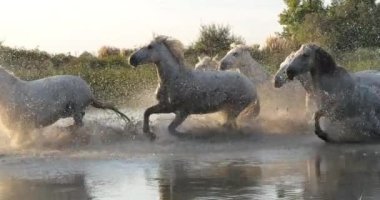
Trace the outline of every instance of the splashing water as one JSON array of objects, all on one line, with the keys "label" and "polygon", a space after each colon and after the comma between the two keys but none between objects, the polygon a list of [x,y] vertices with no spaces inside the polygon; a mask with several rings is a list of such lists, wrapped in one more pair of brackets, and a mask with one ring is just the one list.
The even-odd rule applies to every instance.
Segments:
[{"label": "splashing water", "polygon": [[[25,136],[9,131],[2,127],[0,149],[59,149],[59,150],[82,147],[96,147],[101,148],[108,145],[121,144],[130,145],[130,143],[142,142],[149,143],[147,139],[142,132],[142,114],[146,108],[155,103],[153,96],[154,89],[149,89],[140,93],[128,101],[128,107],[135,107],[132,109],[123,109],[122,111],[133,118],[132,122],[125,125],[124,121],[121,120],[110,112],[106,112],[99,110],[88,110],[84,119],[84,126],[78,129],[74,130],[71,125],[73,122],[71,118],[61,120],[50,126],[42,129],[30,130],[29,136]],[[241,130],[237,131],[227,130],[221,127],[224,121],[223,116],[219,113],[204,115],[193,115],[187,119],[185,123],[179,127],[180,131],[184,133],[182,138],[202,139],[208,141],[216,138],[228,140],[232,137],[250,136],[254,137],[260,134],[301,133],[307,131],[309,127],[305,122],[304,107],[298,105],[304,105],[304,94],[301,89],[297,88],[294,90],[300,90],[296,92],[292,89],[274,90],[273,87],[269,87],[260,89],[260,95],[262,107],[261,112],[258,119],[240,119]],[[167,130],[167,126],[173,118],[173,114],[162,114],[160,115],[153,115],[150,123],[154,132],[158,133],[159,139],[154,143],[163,144],[177,142],[182,139],[171,136]],[[293,98],[277,98],[280,96],[284,96],[282,91],[288,92],[291,91],[295,94]]]}]

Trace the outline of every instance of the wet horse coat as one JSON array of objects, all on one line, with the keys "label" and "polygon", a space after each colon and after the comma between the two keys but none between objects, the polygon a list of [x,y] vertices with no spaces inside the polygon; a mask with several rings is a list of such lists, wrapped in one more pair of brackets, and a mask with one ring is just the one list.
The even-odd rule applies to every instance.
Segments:
[{"label": "wet horse coat", "polygon": [[[299,81],[306,92],[305,105],[307,113],[314,113],[320,106],[320,101],[319,97],[316,93],[316,91],[313,86],[312,76],[310,72],[306,73],[302,73],[294,78]],[[355,82],[366,85],[372,85],[380,88],[380,71],[376,70],[366,70],[362,71],[356,72],[350,74],[353,78]],[[292,52],[289,56],[288,55],[282,63],[281,63],[279,68],[275,75],[274,80],[274,85],[276,88],[280,88],[290,81],[287,76],[287,70],[291,62],[294,57],[295,52]]]},{"label": "wet horse coat", "polygon": [[[298,75],[310,72],[312,79],[313,87],[321,102],[321,106],[315,114],[315,133],[322,139],[328,142],[353,142],[372,141],[375,139],[380,139],[380,90],[377,86],[379,83],[377,73],[359,74],[361,78],[355,79],[343,68],[336,65],[331,55],[317,45],[311,44],[305,44],[295,54],[293,59],[289,62],[289,66],[286,71],[287,77],[291,80]],[[333,123],[342,123],[347,130],[339,135],[325,132],[321,126],[319,121],[321,117],[325,117]]]},{"label": "wet horse coat", "polygon": [[157,90],[157,96],[158,104],[147,109],[144,114],[144,124],[143,131],[148,134],[153,140],[155,136],[149,129],[149,115],[156,113],[175,113],[176,117],[169,126],[170,133],[177,134],[176,128],[191,114],[201,114],[210,113],[218,111],[224,111],[227,116],[227,126],[236,127],[236,119],[242,111],[252,107],[252,112],[254,116],[258,115],[260,109],[257,95],[255,85],[247,78],[238,73],[232,72],[206,71],[194,70],[186,67],[184,63],[183,50],[183,46],[179,41],[163,36],[158,36],[151,43],[141,48],[131,55],[129,63],[133,66],[149,63],[155,63],[159,79],[159,86]]},{"label": "wet horse coat", "polygon": [[253,59],[250,53],[250,47],[243,45],[235,45],[220,61],[219,70],[223,70],[238,69],[240,73],[241,73],[250,78],[252,82],[258,86],[267,83],[270,79],[270,74],[265,70],[263,66]]},{"label": "wet horse coat", "polygon": [[105,104],[98,101],[94,98],[89,86],[84,80],[77,76],[67,75],[58,75],[32,81],[27,81],[21,80],[0,66],[0,82],[1,86],[0,91],[0,115],[2,123],[9,129],[24,132],[29,129],[45,127],[52,124],[61,118],[73,117],[76,126],[82,126],[82,120],[85,113],[85,109],[88,105],[92,105],[97,108],[110,109],[114,111],[124,119],[129,120],[129,118],[119,111],[113,106],[109,104]]}]

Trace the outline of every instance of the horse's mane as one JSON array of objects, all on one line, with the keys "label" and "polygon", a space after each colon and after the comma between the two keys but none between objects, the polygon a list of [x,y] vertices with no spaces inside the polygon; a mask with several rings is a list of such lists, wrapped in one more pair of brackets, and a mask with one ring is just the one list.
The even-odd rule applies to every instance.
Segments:
[{"label": "horse's mane", "polygon": [[176,60],[182,65],[183,65],[185,61],[184,56],[184,47],[182,43],[179,40],[175,39],[165,36],[156,36],[154,39],[155,42],[160,42],[164,44],[169,50]]},{"label": "horse's mane", "polygon": [[294,57],[296,52],[294,51],[292,51],[284,60],[284,61],[280,63],[280,68],[282,68],[287,64],[289,63],[290,59],[292,59]]},{"label": "horse's mane", "polygon": [[13,72],[8,70],[2,66],[0,64],[0,73],[5,73],[9,75],[11,77],[17,80],[19,79]]},{"label": "horse's mane", "polygon": [[332,73],[336,70],[337,66],[335,61],[329,53],[319,46],[315,44],[306,44],[305,46],[315,51],[317,60],[319,65],[318,68],[319,72],[324,73],[322,74]]}]

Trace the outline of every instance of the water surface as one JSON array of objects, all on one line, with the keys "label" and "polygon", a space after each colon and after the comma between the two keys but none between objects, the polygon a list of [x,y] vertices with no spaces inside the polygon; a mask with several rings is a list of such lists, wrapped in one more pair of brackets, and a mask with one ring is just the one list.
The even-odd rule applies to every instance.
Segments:
[{"label": "water surface", "polygon": [[[380,146],[375,144],[367,145],[326,145],[311,133],[278,135],[270,134],[258,134],[233,136],[229,135],[207,138],[177,138],[164,132],[159,133],[159,140],[151,142],[141,136],[122,140],[118,128],[119,122],[94,129],[89,128],[91,137],[87,142],[67,146],[43,147],[14,150],[5,147],[0,149],[0,200],[28,199],[33,200],[68,200],[95,199],[99,200],[152,199],[320,199],[380,199]],[[87,126],[96,127],[95,122]],[[162,127],[167,124],[164,119]]]}]

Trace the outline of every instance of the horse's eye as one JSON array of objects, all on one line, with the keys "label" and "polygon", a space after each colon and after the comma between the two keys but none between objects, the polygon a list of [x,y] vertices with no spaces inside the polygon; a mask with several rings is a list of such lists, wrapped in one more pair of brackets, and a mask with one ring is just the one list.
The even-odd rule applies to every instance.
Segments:
[{"label": "horse's eye", "polygon": [[147,47],[149,50],[153,48],[152,45],[148,45]]},{"label": "horse's eye", "polygon": [[234,51],[233,56],[237,57],[239,55],[237,54],[239,53],[235,52]]},{"label": "horse's eye", "polygon": [[302,56],[306,58],[307,56],[308,58],[309,54],[303,53]]}]

